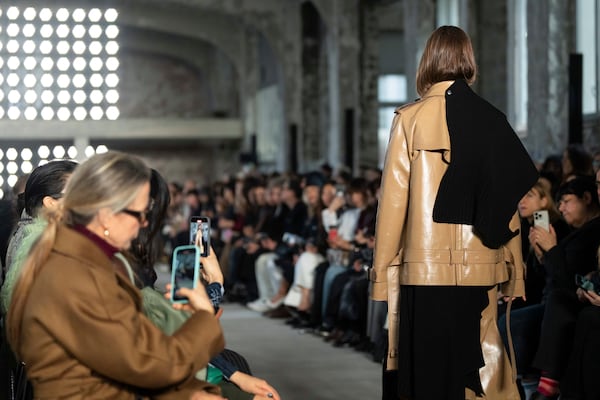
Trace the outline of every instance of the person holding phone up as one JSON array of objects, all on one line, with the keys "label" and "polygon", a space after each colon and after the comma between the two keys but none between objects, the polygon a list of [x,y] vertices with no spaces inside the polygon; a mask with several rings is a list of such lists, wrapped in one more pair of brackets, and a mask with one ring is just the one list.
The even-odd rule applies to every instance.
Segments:
[{"label": "person holding phone up", "polygon": [[[130,266],[135,284],[140,288],[143,299],[143,310],[145,315],[166,334],[171,335],[179,329],[191,315],[183,311],[187,308],[184,304],[171,305],[154,287],[157,278],[154,266],[162,245],[159,233],[165,218],[170,199],[167,183],[156,170],[152,170],[150,197],[153,205],[149,212],[147,225],[141,229],[137,238],[133,241],[130,251],[125,253],[125,265]],[[220,387],[223,395],[230,400],[280,400],[278,392],[265,380],[251,375],[240,366],[239,357],[228,349],[211,359],[208,367],[200,369],[196,374],[196,379],[209,381]],[[199,288],[205,287],[216,313],[220,314],[218,307],[223,295],[223,275],[216,255],[212,248],[205,249],[200,235],[193,235],[194,244],[198,246],[199,251],[207,255],[200,258],[202,266],[200,270],[202,280],[205,285],[198,284]],[[167,285],[167,293],[172,289]]]},{"label": "person holding phone up", "polygon": [[542,372],[537,391],[531,399],[556,399],[559,394],[559,383],[565,373],[573,342],[573,333],[578,315],[587,305],[578,299],[575,274],[586,275],[597,268],[596,252],[600,244],[600,204],[592,177],[577,177],[563,184],[558,190],[559,210],[565,220],[574,230],[566,237],[558,243],[554,227],[547,231],[537,227],[532,228],[529,235],[532,245],[540,248],[543,254],[543,261],[547,272],[550,276],[547,286],[548,293],[544,313],[539,344],[533,365]]},{"label": "person holding phone up", "polygon": [[600,273],[600,246],[598,252],[598,269],[590,274],[596,275],[594,290],[577,289],[577,294],[580,301],[587,305],[579,314],[576,323],[573,346],[566,374],[561,384],[561,397],[567,400],[592,400],[600,398],[600,387],[597,381],[600,374],[600,363],[598,359],[600,352],[600,286],[597,278]]},{"label": "person holding phone up", "polygon": [[[550,183],[544,178],[539,178],[533,186],[522,198],[518,204],[518,210],[521,221],[521,234],[523,255],[526,265],[526,275],[525,284],[526,302],[518,298],[513,301],[510,317],[510,328],[515,351],[517,370],[520,376],[518,383],[524,387],[526,382],[531,385],[537,385],[540,372],[532,368],[532,364],[539,341],[539,331],[541,326],[544,310],[544,302],[546,282],[549,277],[546,273],[542,258],[542,251],[539,246],[535,246],[530,243],[529,235],[530,229],[535,226],[548,231],[550,223],[557,234],[559,242],[568,234],[569,228],[556,209],[552,196]],[[505,344],[508,345],[508,338],[506,322],[506,316],[503,312],[498,321],[498,328]],[[505,304],[501,299],[498,304]]]},{"label": "person holding phone up", "polygon": [[47,215],[48,224],[30,254],[15,285],[7,319],[8,340],[17,357],[26,364],[27,376],[33,385],[35,399],[61,398],[66,399],[101,398],[122,399],[147,398],[191,398],[206,400],[223,400],[218,387],[194,379],[194,373],[225,347],[221,327],[204,288],[180,290],[189,300],[187,308],[193,313],[171,337],[156,328],[141,311],[141,297],[116,254],[128,249],[141,228],[147,224],[151,172],[139,158],[116,152],[109,152],[91,157],[77,168],[68,182],[62,201],[62,207]]}]

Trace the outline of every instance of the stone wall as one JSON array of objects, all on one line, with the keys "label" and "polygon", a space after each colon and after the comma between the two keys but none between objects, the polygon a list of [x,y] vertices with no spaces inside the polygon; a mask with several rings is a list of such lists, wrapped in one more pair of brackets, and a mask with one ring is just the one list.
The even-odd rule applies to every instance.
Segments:
[{"label": "stone wall", "polygon": [[243,168],[239,163],[239,142],[220,143],[212,142],[197,143],[189,142],[184,146],[162,143],[150,148],[141,148],[133,146],[128,146],[113,148],[126,151],[139,156],[152,168],[156,169],[169,181],[183,182],[188,179],[194,179],[200,184],[210,183],[219,180],[228,175],[235,175]]},{"label": "stone wall", "polygon": [[[145,132],[148,138],[177,142],[161,127],[186,124],[185,136],[177,137],[189,140],[196,127],[184,123],[192,119],[214,117],[238,120],[244,138],[224,138],[216,144],[210,140],[199,140],[198,149],[211,149],[210,166],[203,164],[192,167],[199,171],[236,170],[239,151],[250,151],[251,138],[255,136],[259,158],[270,169],[286,170],[296,154],[300,172],[315,168],[325,160],[334,166],[351,163],[356,173],[360,165],[378,165],[378,123],[377,78],[381,72],[406,74],[409,101],[416,97],[414,76],[426,40],[436,25],[436,0],[431,0],[126,0],[119,2],[121,31],[120,106],[122,119],[109,126],[111,135],[138,142]],[[524,143],[536,159],[565,148],[567,135],[567,80],[568,54],[573,51],[573,0],[528,0],[529,87],[529,121]],[[507,12],[507,1],[460,0],[460,15],[473,40],[480,69],[476,90],[503,111],[507,111],[510,93],[507,89],[510,21]],[[85,122],[78,124],[40,124],[2,120],[0,124],[0,137],[7,139],[24,133],[41,138],[55,139],[58,132],[94,132],[93,141],[104,125]],[[183,175],[187,174],[187,167],[199,163],[187,159],[185,147],[162,147],[152,154],[166,166],[169,161]],[[584,142],[590,148],[600,143],[598,116],[584,120]],[[382,52],[381,37],[393,37],[404,42]],[[70,0],[48,0],[48,6],[81,5],[85,2]],[[298,131],[298,146],[293,149],[290,142],[291,126]],[[302,20],[302,9],[312,9],[309,20]],[[160,117],[160,123],[141,120]],[[303,28],[310,25],[314,28],[309,35]],[[129,129],[136,118],[135,133]]]}]

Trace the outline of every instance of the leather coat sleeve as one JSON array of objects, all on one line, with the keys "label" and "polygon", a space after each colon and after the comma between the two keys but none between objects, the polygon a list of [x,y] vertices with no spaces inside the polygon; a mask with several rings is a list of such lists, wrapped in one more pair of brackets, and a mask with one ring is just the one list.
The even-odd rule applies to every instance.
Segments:
[{"label": "leather coat sleeve", "polygon": [[224,349],[224,340],[219,322],[215,316],[208,312],[203,311],[194,313],[171,337],[163,333],[138,309],[127,289],[113,283],[109,284],[105,279],[96,279],[94,284],[86,285],[70,280],[60,280],[60,288],[71,295],[62,298],[52,305],[52,313],[61,310],[57,318],[45,320],[45,329],[52,334],[72,356],[95,372],[108,378],[133,386],[151,389],[160,389],[178,386],[192,377],[196,371],[206,366],[211,358]]},{"label": "leather coat sleeve", "polygon": [[[526,269],[522,255],[521,232],[519,234],[513,237],[505,246],[505,250],[507,265],[509,272],[509,280],[501,285],[501,290],[504,295],[509,296],[521,297],[525,295],[525,281],[524,283]],[[509,225],[510,230],[512,231],[521,230],[520,221],[518,213],[515,213],[512,218]]]},{"label": "leather coat sleeve", "polygon": [[410,174],[410,156],[407,135],[402,123],[402,116],[399,112],[395,117],[392,126],[382,176],[382,182],[377,217],[373,269],[371,273],[371,279],[373,283],[372,299],[382,301],[387,301],[387,269],[391,266],[400,264],[399,254],[401,250],[402,240],[408,205],[408,197]]}]

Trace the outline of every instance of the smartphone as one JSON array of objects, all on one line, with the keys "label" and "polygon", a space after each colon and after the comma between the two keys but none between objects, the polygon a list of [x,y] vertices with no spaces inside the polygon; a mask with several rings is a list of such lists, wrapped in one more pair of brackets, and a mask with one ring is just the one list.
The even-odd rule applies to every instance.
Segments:
[{"label": "smartphone", "polygon": [[179,246],[174,249],[173,255],[171,277],[171,301],[175,303],[187,303],[188,301],[187,297],[178,295],[177,292],[180,288],[188,288],[192,289],[197,286],[200,276],[199,267],[200,269],[199,248],[194,245],[185,245],[183,246]]},{"label": "smartphone", "polygon": [[547,210],[538,210],[540,211],[535,211],[533,215],[534,219],[534,226],[539,227],[547,231],[549,231],[549,226],[550,224],[549,219],[549,215]]},{"label": "smartphone", "polygon": [[593,291],[597,294],[600,295],[600,287],[595,287],[594,282],[584,276],[580,275],[581,274],[576,274],[575,277],[575,281],[576,285],[584,290],[589,291]]},{"label": "smartphone", "polygon": [[329,228],[328,235],[328,240],[330,241],[334,241],[337,239],[338,233],[338,227],[336,226],[332,226]]},{"label": "smartphone", "polygon": [[205,216],[192,216],[190,219],[190,245],[195,245],[198,243],[197,239],[200,234],[199,248],[200,246],[200,257],[207,257],[210,253],[210,218]]},{"label": "smartphone", "polygon": [[336,184],[336,196],[340,197],[344,197],[345,193],[345,186],[341,184]]}]

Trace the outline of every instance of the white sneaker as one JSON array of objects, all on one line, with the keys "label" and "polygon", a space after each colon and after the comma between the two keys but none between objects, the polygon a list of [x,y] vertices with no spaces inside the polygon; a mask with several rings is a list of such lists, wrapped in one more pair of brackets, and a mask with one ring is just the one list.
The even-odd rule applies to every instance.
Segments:
[{"label": "white sneaker", "polygon": [[259,299],[257,300],[246,304],[247,307],[252,310],[261,313],[270,310],[271,308],[269,307],[268,300],[264,299]]},{"label": "white sneaker", "polygon": [[274,302],[273,302],[269,299],[270,300],[266,300],[266,304],[268,307],[268,309],[272,310],[277,308],[281,305],[282,305],[285,299],[285,297],[283,297],[278,300]]}]

